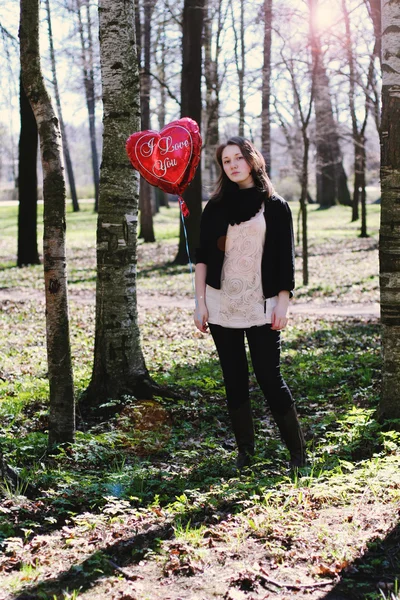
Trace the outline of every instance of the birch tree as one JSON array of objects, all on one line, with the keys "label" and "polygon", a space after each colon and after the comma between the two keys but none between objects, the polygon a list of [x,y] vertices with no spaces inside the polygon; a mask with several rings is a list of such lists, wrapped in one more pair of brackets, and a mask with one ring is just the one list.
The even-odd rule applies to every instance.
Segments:
[{"label": "birch tree", "polygon": [[244,138],[245,114],[245,103],[244,86],[246,67],[245,27],[244,22],[245,4],[244,0],[239,0],[239,32],[236,25],[236,18],[234,10],[234,1],[230,0],[232,24],[232,28],[234,36],[234,48],[235,62],[238,79],[239,111],[239,126],[238,135]]},{"label": "birch tree", "polygon": [[[150,73],[151,59],[151,25],[152,15],[155,4],[155,0],[143,0],[143,5],[144,21],[142,30],[143,32],[143,65],[140,65],[142,61],[138,53],[138,59],[140,70],[140,95],[141,117],[141,126],[142,130],[147,130],[151,128],[150,111],[151,77]],[[148,182],[142,177],[140,179],[140,195],[139,199],[140,213],[140,232],[139,237],[143,238],[144,242],[154,242],[155,238],[153,222],[152,193],[152,188]],[[137,5],[139,8],[139,1]]]},{"label": "birch tree", "polygon": [[96,135],[95,102],[96,104],[94,69],[94,50],[92,30],[92,21],[89,0],[76,0],[76,9],[81,50],[82,71],[86,102],[88,112],[93,178],[95,193],[95,204],[94,208],[97,213],[98,210],[99,184],[99,168]]},{"label": "birch tree", "polygon": [[203,42],[204,50],[204,71],[206,95],[205,100],[205,123],[203,127],[204,138],[203,142],[205,171],[208,183],[214,184],[218,175],[218,168],[215,158],[216,149],[220,142],[220,121],[221,103],[220,92],[225,80],[229,62],[226,57],[222,60],[222,50],[226,45],[226,24],[231,1],[219,0],[215,2],[208,0],[205,11]]},{"label": "birch tree", "polygon": [[138,63],[136,54],[133,0],[99,0],[99,20],[100,54],[103,101],[103,148],[100,175],[99,206],[97,228],[97,269],[95,346],[92,378],[82,408],[97,407],[110,399],[119,399],[124,394],[131,394],[143,399],[151,397],[150,380],[142,352],[138,322],[136,286],[138,197],[138,176],[131,166],[125,150],[126,139],[133,133],[140,130],[140,93]]},{"label": "birch tree", "polygon": [[71,194],[73,208],[74,212],[79,211],[79,206],[76,189],[75,181],[66,130],[62,113],[61,101],[58,83],[55,54],[53,41],[52,24],[49,0],[45,0],[45,3],[47,18],[49,43],[52,75],[53,79],[53,85],[57,109],[61,133],[65,162]]},{"label": "birch tree", "polygon": [[[213,2],[207,0],[205,12],[203,41],[204,49],[204,72],[206,88],[204,149],[205,157],[205,170],[210,180],[213,181],[216,175],[215,152],[217,146],[219,142],[219,121],[220,99],[219,97],[220,85],[218,68],[221,49],[220,37],[221,39],[223,18],[222,11],[222,0],[218,0],[214,10]],[[213,26],[216,19],[215,46],[215,50],[213,47]]]},{"label": "birch tree", "polygon": [[[168,49],[165,18],[162,17],[158,25],[156,51],[154,54],[154,67],[156,71],[156,79],[159,91],[159,101],[157,109],[158,127],[160,131],[166,124],[166,111],[167,93],[165,83],[167,79],[166,74],[166,61]],[[169,202],[167,194],[159,188],[155,189],[156,196],[159,206],[164,206],[169,208]]]},{"label": "birch tree", "polygon": [[379,410],[382,418],[400,418],[400,248],[400,211],[399,192],[400,170],[400,0],[382,0],[382,68],[383,76],[382,99],[381,152],[381,185],[382,189],[380,235],[379,243],[380,267],[381,311],[383,360],[382,381],[382,392]]},{"label": "birch tree", "polygon": [[65,204],[66,200],[65,187],[61,157],[61,136],[56,117],[49,96],[45,87],[40,65],[39,42],[39,0],[20,0],[20,53],[22,82],[36,119],[40,138],[40,148],[43,173],[44,221],[43,255],[46,302],[46,328],[49,384],[50,390],[49,446],[74,440],[75,414],[69,331],[65,238]]},{"label": "birch tree", "polygon": [[[370,91],[373,86],[374,74],[375,50],[371,53],[366,84],[364,85],[362,79],[362,74],[357,63],[357,56],[354,49],[355,45],[353,41],[350,18],[346,0],[342,0],[342,10],[345,26],[345,43],[348,67],[349,71],[349,105],[352,127],[352,132],[354,147],[354,187],[352,207],[352,221],[358,220],[359,216],[359,205],[361,204],[362,217],[361,222],[361,232],[360,237],[367,237],[366,206],[366,137],[365,132],[367,124],[370,107],[373,103],[370,99]],[[359,117],[362,113],[356,102],[358,96],[364,96],[364,113],[360,121]],[[362,94],[356,93],[362,90]]]}]

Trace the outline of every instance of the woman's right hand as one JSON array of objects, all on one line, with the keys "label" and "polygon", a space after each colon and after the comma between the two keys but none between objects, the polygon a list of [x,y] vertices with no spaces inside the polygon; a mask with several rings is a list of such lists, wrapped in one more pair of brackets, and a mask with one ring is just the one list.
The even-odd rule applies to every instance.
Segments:
[{"label": "woman's right hand", "polygon": [[208,323],[207,325],[208,317],[208,311],[205,303],[201,301],[196,307],[194,313],[194,321],[197,329],[203,333],[207,333],[208,329]]}]

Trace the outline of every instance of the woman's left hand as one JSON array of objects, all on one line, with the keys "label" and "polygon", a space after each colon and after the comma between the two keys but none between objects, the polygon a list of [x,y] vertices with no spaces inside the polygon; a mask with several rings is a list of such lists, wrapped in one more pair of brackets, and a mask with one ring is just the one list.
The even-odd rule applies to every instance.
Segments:
[{"label": "woman's left hand", "polygon": [[284,329],[287,325],[288,321],[287,315],[289,304],[289,294],[280,293],[278,298],[278,302],[272,311],[271,320],[271,330],[280,330]]}]

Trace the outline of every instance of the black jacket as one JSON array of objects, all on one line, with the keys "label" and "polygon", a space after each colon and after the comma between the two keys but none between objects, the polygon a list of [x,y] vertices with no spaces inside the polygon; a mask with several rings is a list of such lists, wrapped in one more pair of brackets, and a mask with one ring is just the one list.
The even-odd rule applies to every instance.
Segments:
[{"label": "black jacket", "polygon": [[[294,242],[292,216],[288,203],[278,195],[274,194],[269,199],[266,195],[264,216],[266,221],[266,235],[261,267],[263,293],[265,298],[273,297],[283,290],[289,291],[292,297],[295,284],[294,277]],[[196,263],[203,263],[207,265],[206,283],[217,290],[221,288],[221,275],[224,258],[224,252],[227,230],[229,225],[223,203],[216,201],[209,201],[202,214],[200,233],[200,246],[196,251]]]}]

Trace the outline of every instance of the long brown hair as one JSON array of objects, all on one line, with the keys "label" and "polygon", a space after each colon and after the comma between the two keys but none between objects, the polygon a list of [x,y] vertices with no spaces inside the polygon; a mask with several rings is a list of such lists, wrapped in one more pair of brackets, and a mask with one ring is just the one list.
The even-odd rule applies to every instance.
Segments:
[{"label": "long brown hair", "polygon": [[224,143],[219,146],[216,151],[216,159],[220,169],[220,174],[217,181],[215,190],[211,197],[211,200],[217,201],[222,199],[226,193],[238,188],[237,184],[231,181],[226,174],[223,168],[222,158],[222,154],[225,148],[229,145],[235,145],[239,147],[245,160],[251,169],[251,173],[256,188],[261,191],[267,193],[269,198],[273,195],[274,189],[266,171],[265,161],[262,155],[253,145],[249,140],[239,136],[233,136]]}]

